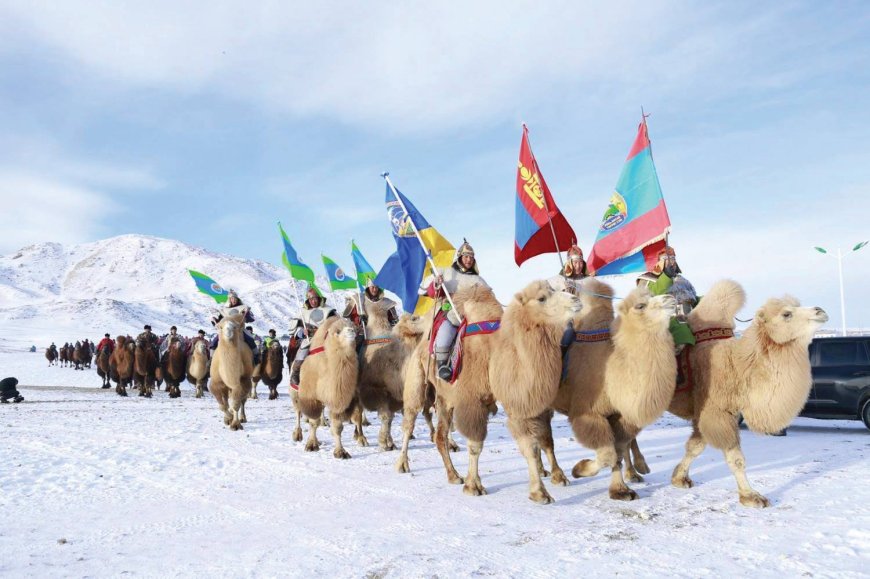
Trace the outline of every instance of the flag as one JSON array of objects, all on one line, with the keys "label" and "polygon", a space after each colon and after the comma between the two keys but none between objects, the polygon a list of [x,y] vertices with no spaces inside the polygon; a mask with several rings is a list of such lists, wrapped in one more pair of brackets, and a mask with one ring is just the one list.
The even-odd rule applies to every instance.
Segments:
[{"label": "flag", "polygon": [[[388,182],[386,192],[386,207],[397,249],[387,260],[377,275],[375,282],[378,286],[390,290],[401,299],[404,311],[421,315],[433,306],[433,301],[427,297],[418,295],[418,289],[423,279],[432,273],[426,254],[431,255],[437,267],[449,267],[452,263],[456,249],[436,230],[432,227],[407,198],[396,189],[396,194],[402,201],[397,200]],[[415,228],[426,247],[425,251],[415,233]]]},{"label": "flag", "polygon": [[519,266],[529,258],[545,253],[555,253],[569,249],[576,239],[574,231],[556,205],[532,153],[528,137],[528,129],[524,124],[519,157],[516,186],[515,217],[515,262]]},{"label": "flag", "polygon": [[322,254],[322,258],[330,286],[333,291],[337,290],[354,289],[356,288],[357,281],[345,274],[338,264],[328,257]]},{"label": "flag", "polygon": [[188,270],[196,285],[198,290],[203,293],[210,296],[219,304],[226,302],[228,298],[228,292],[214,280],[208,276],[199,272],[190,269]]},{"label": "flag", "polygon": [[649,271],[655,266],[659,251],[665,247],[666,237],[670,229],[670,221],[653,161],[645,118],[641,123],[605,213],[588,261],[589,269],[597,275],[609,275]]},{"label": "flag", "polygon": [[351,250],[353,261],[355,266],[357,282],[359,285],[360,289],[364,289],[368,280],[376,278],[376,273],[370,264],[366,260],[352,239],[352,246]]},{"label": "flag", "polygon": [[310,286],[315,286],[315,276],[314,271],[300,260],[287,235],[279,221],[279,229],[283,240],[284,250],[282,257],[282,261],[294,279],[308,282]]}]

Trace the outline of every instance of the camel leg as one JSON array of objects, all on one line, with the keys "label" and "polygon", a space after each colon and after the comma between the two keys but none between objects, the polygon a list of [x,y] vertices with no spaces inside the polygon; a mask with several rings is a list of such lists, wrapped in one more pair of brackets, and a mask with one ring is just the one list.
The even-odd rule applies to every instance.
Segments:
[{"label": "camel leg", "polygon": [[235,431],[243,429],[241,418],[242,416],[242,407],[244,394],[237,389],[230,389],[229,394],[229,403],[232,416],[232,419],[229,426],[231,430]]},{"label": "camel leg", "polygon": [[460,477],[453,464],[449,453],[448,442],[448,437],[453,410],[447,410],[446,405],[442,398],[438,397],[436,402],[438,418],[435,439],[436,447],[441,455],[447,474],[449,484],[463,484],[464,480]]},{"label": "camel leg", "polygon": [[394,412],[388,409],[381,409],[379,412],[379,417],[382,424],[379,436],[379,445],[382,451],[391,451],[396,449],[391,433],[391,429],[394,416]]},{"label": "camel leg", "polygon": [[295,442],[301,442],[303,438],[302,428],[301,427],[302,418],[302,414],[298,409],[295,411],[296,417],[296,426],[293,431],[291,439]]},{"label": "camel leg", "polygon": [[694,484],[689,475],[689,469],[692,462],[704,451],[706,444],[698,428],[697,423],[693,423],[693,431],[685,445],[685,455],[673,471],[671,481],[672,485],[681,488],[691,488]]},{"label": "camel leg", "polygon": [[745,473],[745,458],[739,446],[736,446],[723,451],[729,467],[734,475],[737,482],[739,494],[739,499],[741,504],[748,507],[763,508],[770,506],[770,501],[752,488]]},{"label": "camel leg", "polygon": [[426,404],[422,409],[422,413],[425,421],[430,431],[430,441],[433,442],[435,441],[435,427],[433,423],[432,409],[430,405]]},{"label": "camel leg", "polygon": [[[308,419],[309,427],[309,436],[305,446],[305,451],[311,452],[320,450],[320,444],[316,434],[317,429],[320,424],[320,419]],[[301,438],[301,427],[297,425],[298,430],[299,428],[300,440]]]},{"label": "camel leg", "polygon": [[341,437],[343,429],[343,421],[340,413],[332,412],[330,413],[331,425],[331,432],[333,436],[335,447],[333,454],[335,458],[342,459],[348,459],[352,456],[343,448]]},{"label": "camel leg", "polygon": [[484,444],[483,441],[474,441],[469,439],[467,442],[469,462],[468,471],[463,489],[464,493],[471,496],[479,496],[488,494],[486,490],[483,486],[479,474],[479,458]]},{"label": "camel leg", "polygon": [[354,426],[354,438],[358,445],[362,447],[368,447],[369,444],[364,432],[363,427],[366,423],[364,410],[360,402],[355,402],[351,415],[351,421]]},{"label": "camel leg", "polygon": [[594,449],[596,453],[595,459],[584,459],[575,464],[571,472],[574,478],[596,476],[602,468],[610,467],[617,462],[616,453],[614,447],[614,437],[610,423],[603,416],[592,414],[581,414],[571,418],[572,429],[578,441],[587,448]]},{"label": "camel leg", "polygon": [[636,438],[632,440],[630,448],[633,464],[637,472],[641,474],[649,474],[651,471],[640,449]]},{"label": "camel leg", "polygon": [[622,470],[622,459],[629,451],[630,438],[625,440],[620,440],[616,449],[616,455],[617,459],[611,470],[611,480],[609,488],[609,497],[614,500],[620,500],[627,501],[636,500],[638,497],[637,493],[628,487],[623,477]]},{"label": "camel leg", "polygon": [[[537,441],[536,425],[534,419],[516,419],[508,416],[507,426],[516,441],[522,454],[527,462],[529,477],[529,499],[540,504],[547,504],[552,503],[553,499],[543,484],[542,477],[541,450]],[[469,453],[472,445],[469,441]]]},{"label": "camel leg", "polygon": [[403,433],[403,440],[399,458],[396,463],[396,470],[400,473],[406,473],[410,472],[408,454],[409,443],[412,437],[417,414],[413,409],[405,409],[403,413],[402,427]]},{"label": "camel leg", "polygon": [[275,386],[269,386],[269,400],[274,400],[278,398],[278,394],[277,385]]},{"label": "camel leg", "polygon": [[258,399],[257,388],[258,383],[254,382],[250,393],[248,397],[248,398],[253,399]]},{"label": "camel leg", "polygon": [[[569,482],[564,472],[557,462],[554,449],[554,443],[551,424],[553,414],[551,410],[541,415],[541,429],[538,438],[538,444],[547,457],[551,470],[550,480],[552,484],[563,486],[568,486]],[[540,454],[538,454],[539,459],[540,461]]]}]

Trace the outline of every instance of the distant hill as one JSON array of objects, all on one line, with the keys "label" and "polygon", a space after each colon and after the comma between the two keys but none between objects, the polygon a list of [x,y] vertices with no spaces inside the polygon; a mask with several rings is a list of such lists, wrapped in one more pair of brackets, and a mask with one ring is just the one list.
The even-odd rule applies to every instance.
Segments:
[{"label": "distant hill", "polygon": [[[60,342],[85,338],[97,339],[104,333],[138,333],[146,323],[151,324],[155,332],[163,334],[174,323],[183,334],[194,334],[199,327],[211,332],[210,319],[217,305],[211,298],[198,292],[187,270],[194,269],[208,274],[226,287],[235,289],[257,317],[254,328],[260,334],[273,327],[281,333],[286,332],[289,319],[298,316],[299,300],[293,297],[293,288],[287,270],[265,262],[211,252],[179,241],[140,235],[124,235],[90,243],[66,246],[56,243],[39,243],[0,257],[0,351],[23,350],[34,344],[41,350],[51,341]],[[326,278],[318,278],[318,286],[328,288]]]}]

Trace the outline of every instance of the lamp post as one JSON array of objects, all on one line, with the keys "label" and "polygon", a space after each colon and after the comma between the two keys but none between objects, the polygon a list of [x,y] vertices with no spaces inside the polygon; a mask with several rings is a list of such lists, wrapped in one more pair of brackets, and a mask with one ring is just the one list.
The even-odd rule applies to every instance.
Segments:
[{"label": "lamp post", "polygon": [[864,241],[857,244],[847,252],[844,254],[839,247],[836,255],[830,253],[824,248],[817,246],[813,248],[820,253],[836,257],[838,263],[839,281],[841,308],[842,336],[846,336],[846,324],[845,303],[843,278],[842,259],[851,253],[857,251],[868,245],[869,241]]}]

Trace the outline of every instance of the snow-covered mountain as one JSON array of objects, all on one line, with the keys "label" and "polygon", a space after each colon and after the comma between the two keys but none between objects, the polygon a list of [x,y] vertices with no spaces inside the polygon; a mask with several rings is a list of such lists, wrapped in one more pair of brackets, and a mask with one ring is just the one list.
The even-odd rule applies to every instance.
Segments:
[{"label": "snow-covered mountain", "polygon": [[[0,257],[0,350],[21,350],[35,344],[40,350],[51,341],[60,342],[85,338],[97,339],[104,333],[138,333],[146,323],[151,324],[155,332],[164,334],[173,323],[183,334],[194,334],[199,327],[211,331],[209,320],[217,305],[211,298],[197,291],[187,269],[204,272],[226,287],[235,289],[256,315],[255,330],[261,334],[273,327],[281,333],[286,331],[289,319],[299,314],[299,300],[293,297],[293,287],[286,269],[264,262],[215,253],[177,241],[140,235],[125,235],[91,243],[67,246],[56,243],[39,243]],[[325,279],[318,279],[318,286],[329,287]],[[304,283],[297,288],[301,295]]]}]

